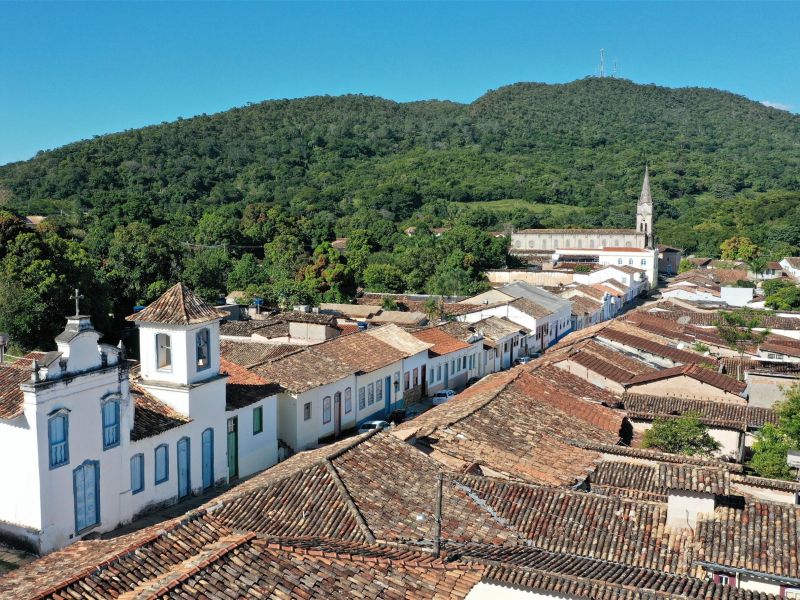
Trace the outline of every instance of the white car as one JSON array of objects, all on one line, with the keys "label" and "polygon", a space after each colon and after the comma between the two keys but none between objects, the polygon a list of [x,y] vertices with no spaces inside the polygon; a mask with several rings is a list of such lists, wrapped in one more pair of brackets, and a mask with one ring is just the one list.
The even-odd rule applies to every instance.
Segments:
[{"label": "white car", "polygon": [[363,422],[358,429],[358,434],[361,434],[377,429],[381,430],[389,427],[389,423],[385,421],[381,420],[376,420],[372,421]]},{"label": "white car", "polygon": [[433,406],[437,406],[443,404],[449,400],[456,395],[455,391],[450,389],[445,389],[437,392],[431,397]]}]

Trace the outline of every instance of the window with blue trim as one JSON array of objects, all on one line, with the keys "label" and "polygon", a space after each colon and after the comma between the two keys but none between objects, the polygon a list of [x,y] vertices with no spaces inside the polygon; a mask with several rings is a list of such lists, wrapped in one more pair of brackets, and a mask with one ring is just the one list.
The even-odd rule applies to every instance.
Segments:
[{"label": "window with blue trim", "polygon": [[50,468],[55,468],[69,463],[68,430],[68,414],[63,410],[53,414],[48,421],[49,462]]},{"label": "window with blue trim", "polygon": [[145,486],[144,477],[144,457],[141,453],[133,456],[130,461],[131,487],[132,494],[136,494],[143,491]]},{"label": "window with blue trim", "polygon": [[168,456],[168,447],[166,444],[162,444],[155,449],[155,483],[156,485],[167,481],[169,477]]},{"label": "window with blue trim", "polygon": [[103,445],[104,449],[108,449],[119,445],[120,441],[120,412],[118,400],[108,400],[102,404]]}]

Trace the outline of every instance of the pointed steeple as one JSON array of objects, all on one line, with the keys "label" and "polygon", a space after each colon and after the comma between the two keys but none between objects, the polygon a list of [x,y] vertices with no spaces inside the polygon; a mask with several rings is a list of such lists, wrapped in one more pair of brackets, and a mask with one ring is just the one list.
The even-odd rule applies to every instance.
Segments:
[{"label": "pointed steeple", "polygon": [[649,174],[649,168],[646,163],[645,173],[642,188],[639,199],[639,204],[652,204],[652,198],[650,189]]}]

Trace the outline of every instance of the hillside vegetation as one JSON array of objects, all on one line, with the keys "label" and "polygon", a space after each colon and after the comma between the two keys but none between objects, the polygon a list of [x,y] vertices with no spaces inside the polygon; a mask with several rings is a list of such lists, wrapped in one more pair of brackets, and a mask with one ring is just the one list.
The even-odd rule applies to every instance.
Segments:
[{"label": "hillside vegetation", "polygon": [[[324,97],[273,101],[79,142],[37,155],[31,160],[0,167],[0,203],[13,214],[51,214],[36,243],[54,246],[44,238],[64,238],[86,255],[98,289],[114,289],[104,302],[117,318],[180,276],[212,298],[232,287],[248,287],[278,303],[349,297],[357,285],[428,292],[467,293],[482,288],[481,268],[506,264],[505,247],[482,232],[507,226],[631,226],[645,162],[650,163],[660,241],[715,256],[723,239],[747,235],[771,257],[800,250],[800,117],[725,92],[637,85],[625,80],[590,78],[563,85],[517,84],[492,91],[470,104],[435,101],[400,103],[364,96]],[[30,258],[32,240],[18,248],[12,233],[3,233],[9,243],[0,250],[2,286],[30,287],[9,265],[8,254]],[[58,313],[59,302],[38,291],[42,314]],[[338,237],[350,237],[346,259],[325,244]],[[456,226],[440,239],[426,234],[425,227]],[[400,232],[413,224],[421,233],[411,239]],[[63,275],[51,259],[55,279]]]}]

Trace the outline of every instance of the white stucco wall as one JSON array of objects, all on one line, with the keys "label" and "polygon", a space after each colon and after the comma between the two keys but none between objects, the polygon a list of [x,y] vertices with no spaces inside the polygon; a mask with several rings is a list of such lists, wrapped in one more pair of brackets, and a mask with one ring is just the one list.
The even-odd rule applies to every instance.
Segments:
[{"label": "white stucco wall", "polygon": [[[226,419],[235,415],[238,420],[238,469],[240,477],[244,477],[269,467],[277,463],[277,397],[273,395],[238,410],[226,412]],[[254,434],[253,425],[253,417],[256,407],[262,407],[262,431]],[[215,432],[215,459],[217,451],[217,441]],[[225,443],[227,438],[223,437],[220,443]],[[226,446],[221,449],[223,455]]]}]

